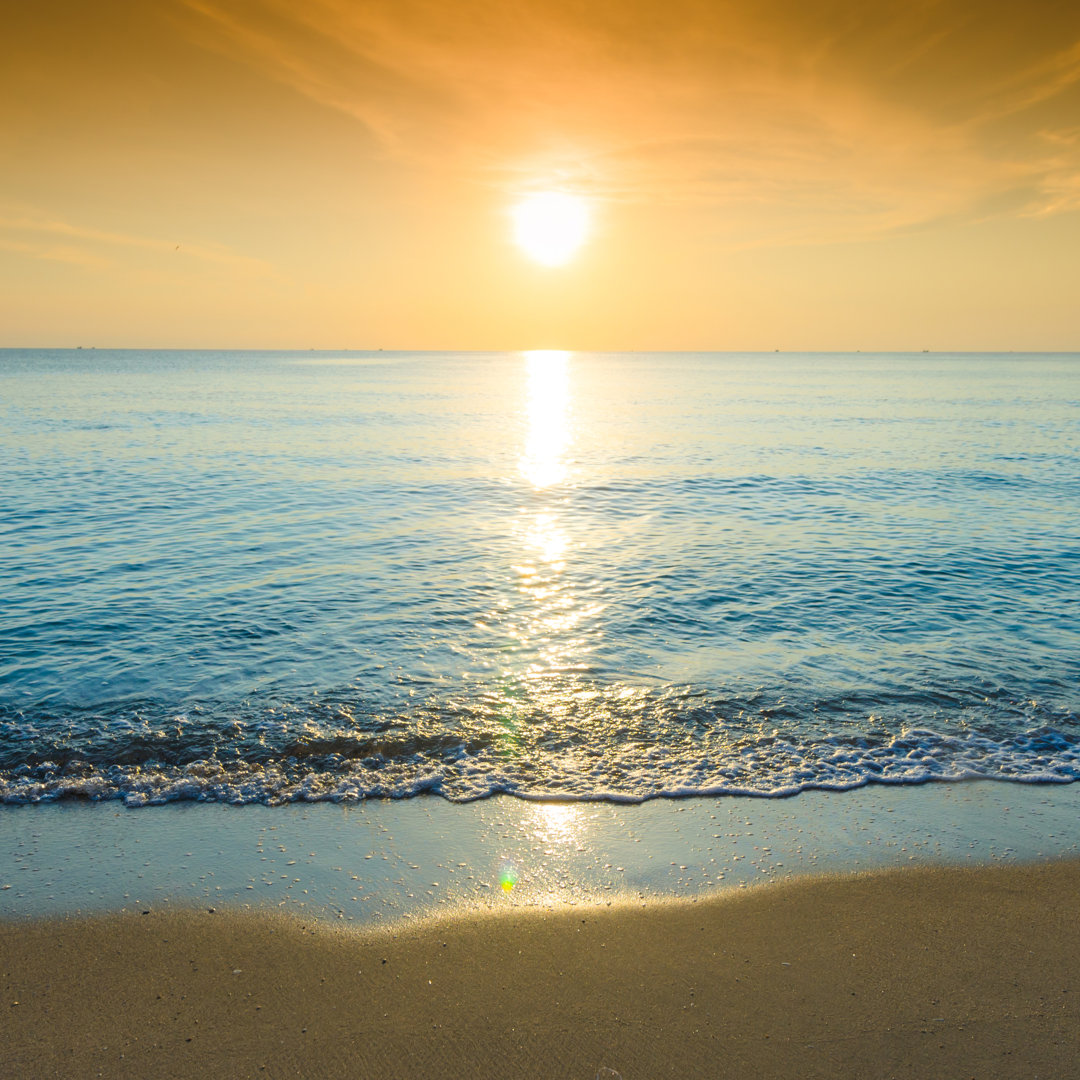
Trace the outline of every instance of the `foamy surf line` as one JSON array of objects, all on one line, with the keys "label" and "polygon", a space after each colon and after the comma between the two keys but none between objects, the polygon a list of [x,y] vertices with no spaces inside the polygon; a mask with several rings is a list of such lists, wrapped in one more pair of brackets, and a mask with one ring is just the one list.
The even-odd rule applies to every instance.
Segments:
[{"label": "foamy surf line", "polygon": [[916,865],[1011,863],[1080,856],[1080,786],[975,782],[909,786],[874,785],[847,792],[809,791],[791,799],[713,798],[654,800],[638,805],[603,802],[537,802],[502,796],[461,805],[430,797],[349,804],[321,803],[266,807],[183,802],[134,813],[114,803],[53,803],[0,808],[0,917],[19,918],[72,913],[190,907],[248,907],[372,925],[478,908],[599,904],[628,899],[695,897],[795,876]]},{"label": "foamy surf line", "polygon": [[[674,746],[662,754],[581,740],[558,754],[508,755],[503,747],[451,736],[432,740],[425,752],[327,753],[317,745],[310,753],[251,759],[208,757],[168,766],[150,758],[133,763],[94,762],[94,755],[64,752],[67,761],[39,760],[0,770],[0,804],[38,803],[64,799],[119,800],[132,807],[187,801],[277,805],[300,802],[346,802],[436,794],[452,802],[467,802],[504,794],[540,800],[642,802],[650,799],[701,796],[786,797],[813,789],[844,791],[870,784],[921,784],[930,781],[1000,780],[1041,784],[1070,783],[1080,778],[1080,738],[1076,734],[1045,727],[997,737],[973,730],[948,734],[911,727],[892,737],[842,736],[810,739],[772,733],[733,744]],[[350,748],[351,740],[338,740],[337,750]]]}]

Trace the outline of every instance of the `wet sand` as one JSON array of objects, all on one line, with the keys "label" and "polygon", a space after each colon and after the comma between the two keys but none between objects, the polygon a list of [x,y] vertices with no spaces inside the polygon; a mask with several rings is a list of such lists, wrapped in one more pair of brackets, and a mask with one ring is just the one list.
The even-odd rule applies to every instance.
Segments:
[{"label": "wet sand", "polygon": [[[461,909],[702,896],[726,888],[804,876],[926,865],[987,865],[1080,858],[1080,784],[1034,785],[971,781],[953,784],[876,785],[845,792],[810,791],[791,799],[658,799],[639,805],[607,803],[537,803],[506,796],[453,805],[438,797],[276,806],[183,802],[137,811],[112,802],[63,802],[0,808],[0,918],[46,917],[163,907],[251,905],[357,924],[379,925]],[[497,886],[508,868],[519,878],[509,898]]]},{"label": "wet sand", "polygon": [[385,929],[343,927],[299,917],[218,909],[0,923],[0,1075],[19,1077],[167,1077],[562,1078],[644,1080],[663,1077],[1078,1077],[1080,1037],[1080,861],[971,869],[909,869],[823,878],[797,878],[690,901],[477,911]]}]

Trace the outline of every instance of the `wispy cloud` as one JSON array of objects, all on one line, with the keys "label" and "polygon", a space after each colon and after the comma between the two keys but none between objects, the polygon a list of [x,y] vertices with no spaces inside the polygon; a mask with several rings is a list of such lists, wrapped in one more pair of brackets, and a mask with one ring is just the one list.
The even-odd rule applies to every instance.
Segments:
[{"label": "wispy cloud", "polygon": [[77,246],[30,240],[20,240],[8,235],[4,235],[2,223],[0,226],[0,250],[32,258],[46,261],[66,263],[91,269],[103,269],[112,265],[111,261]]},{"label": "wispy cloud", "polygon": [[[1080,168],[1074,142],[1053,142],[1057,126],[1034,114],[1058,104],[1080,85],[1080,18],[1048,0],[1033,0],[1020,22],[1012,8],[946,0],[882,7],[849,0],[810,8],[793,0],[678,0],[580,5],[555,0],[508,5],[489,0],[463,0],[451,5],[431,0],[310,0],[300,7],[277,0],[186,0],[182,26],[200,43],[238,58],[310,98],[358,119],[388,154],[506,188],[559,180],[620,200],[692,202],[713,207],[730,232],[779,240],[849,238],[970,212],[1013,190],[1033,193],[1030,212],[1053,213],[1072,207],[1069,176]],[[995,127],[1011,117],[1011,135],[1003,147]]]},{"label": "wispy cloud", "polygon": [[1032,216],[1044,217],[1059,213],[1080,210],[1080,126],[1044,131],[1039,134],[1046,146],[1045,167],[1040,177],[1038,198],[1031,201],[1024,209]]},{"label": "wispy cloud", "polygon": [[270,265],[263,260],[230,251],[221,247],[110,231],[74,223],[53,217],[33,208],[0,208],[0,248],[11,252],[49,261],[58,261],[98,269],[117,265],[116,249],[134,249],[179,258],[188,258],[261,273],[272,271]]}]

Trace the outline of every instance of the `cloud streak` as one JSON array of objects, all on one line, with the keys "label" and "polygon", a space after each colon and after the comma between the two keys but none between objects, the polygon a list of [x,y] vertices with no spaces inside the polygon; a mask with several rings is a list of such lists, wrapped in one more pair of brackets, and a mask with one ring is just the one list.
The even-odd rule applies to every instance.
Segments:
[{"label": "cloud streak", "polygon": [[[5,250],[47,260],[64,262],[94,268],[103,268],[116,264],[108,253],[110,249],[135,249],[165,255],[175,255],[234,268],[261,273],[269,272],[272,268],[264,260],[232,252],[220,247],[185,243],[94,228],[51,217],[39,211],[0,210],[0,246]],[[74,242],[62,243],[55,238]]]},{"label": "cloud streak", "polygon": [[525,2],[513,5],[467,0],[451,5],[423,0],[313,0],[297,8],[275,0],[188,0],[179,18],[193,40],[241,60],[311,99],[360,120],[388,156],[510,190],[558,181],[614,200],[711,206],[717,231],[736,242],[851,239],[1016,202],[1002,197],[1023,191],[1025,213],[1047,215],[1073,208],[1080,153],[1066,118],[1080,83],[1080,16],[1046,0],[1029,5],[1021,28],[1012,5],[951,0],[869,6],[849,0],[808,8],[790,1],[615,3]]}]

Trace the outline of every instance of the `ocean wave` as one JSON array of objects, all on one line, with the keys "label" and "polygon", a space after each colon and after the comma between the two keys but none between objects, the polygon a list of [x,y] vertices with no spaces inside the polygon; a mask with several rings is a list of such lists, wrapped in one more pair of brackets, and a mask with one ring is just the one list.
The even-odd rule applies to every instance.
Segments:
[{"label": "ocean wave", "polygon": [[975,731],[949,735],[915,728],[893,737],[847,736],[805,742],[769,734],[733,745],[727,753],[698,753],[653,747],[573,745],[540,761],[516,757],[506,746],[436,738],[419,750],[414,742],[371,742],[364,757],[345,756],[336,742],[306,747],[305,752],[257,761],[211,757],[183,764],[92,764],[76,757],[62,765],[49,760],[0,772],[0,803],[32,803],[65,799],[120,800],[132,808],[186,800],[271,805],[316,801],[345,802],[435,794],[458,803],[504,794],[535,800],[642,802],[649,799],[723,795],[785,797],[810,789],[846,790],[872,783],[908,784],[981,778],[1026,783],[1068,783],[1080,778],[1080,737],[1041,727],[1000,740]]}]

